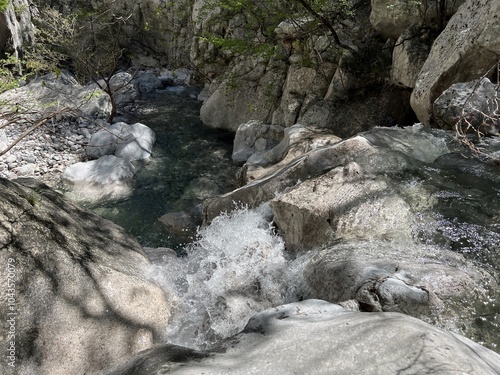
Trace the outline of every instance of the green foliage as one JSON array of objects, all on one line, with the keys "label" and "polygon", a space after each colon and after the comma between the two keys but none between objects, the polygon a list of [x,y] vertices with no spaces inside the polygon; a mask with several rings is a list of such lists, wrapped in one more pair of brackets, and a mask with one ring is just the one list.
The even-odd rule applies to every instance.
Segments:
[{"label": "green foliage", "polygon": [[19,85],[20,77],[16,77],[13,73],[13,69],[11,68],[18,66],[20,63],[19,59],[12,55],[7,55],[4,59],[0,59],[0,93],[4,92],[11,89],[17,88]]},{"label": "green foliage", "polygon": [[9,0],[0,0],[0,12],[4,12],[7,9],[9,4]]},{"label": "green foliage", "polygon": [[296,26],[298,34],[294,37],[299,41],[313,34],[321,34],[325,32],[325,24],[328,24],[331,33],[335,19],[342,17],[349,17],[353,15],[351,0],[293,0],[289,1],[283,0],[206,0],[199,14],[199,23],[206,25],[204,32],[199,38],[214,45],[217,49],[230,56],[241,55],[272,57],[279,53],[277,36],[275,31],[279,24],[285,21]]}]

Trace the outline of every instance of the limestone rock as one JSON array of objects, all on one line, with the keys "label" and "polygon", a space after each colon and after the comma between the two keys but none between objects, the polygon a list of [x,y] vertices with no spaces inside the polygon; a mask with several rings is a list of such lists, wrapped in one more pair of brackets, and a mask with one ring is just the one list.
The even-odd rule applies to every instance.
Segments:
[{"label": "limestone rock", "polygon": [[[499,290],[494,276],[470,263],[460,254],[439,248],[409,243],[402,244],[372,241],[372,242],[335,245],[317,253],[305,267],[304,275],[314,298],[319,298],[336,303],[355,300],[362,311],[388,311],[404,313],[424,320],[434,325],[470,336],[479,337],[477,326],[474,322],[480,316],[488,316],[494,314],[495,306],[488,302],[495,300]],[[485,307],[477,309],[477,305]]]},{"label": "limestone rock", "polygon": [[265,124],[261,121],[252,120],[239,126],[234,139],[232,158],[235,163],[243,163],[247,161],[249,157],[256,153],[261,153],[267,151],[275,146],[281,139],[283,135],[283,127],[276,125],[271,125]]},{"label": "limestone rock", "polygon": [[[466,119],[473,126],[484,134],[495,135],[500,131],[500,114],[497,112],[500,107],[500,86],[494,84],[486,78],[465,83],[456,83],[442,93],[435,101],[433,107],[433,119],[438,126],[444,129],[454,129],[461,119]],[[462,123],[465,128],[468,124]]]},{"label": "limestone rock", "polygon": [[414,27],[410,27],[409,29],[405,30],[397,40],[394,48],[392,57],[391,78],[396,84],[411,88],[413,88],[423,65],[429,53],[430,47],[418,38],[417,37],[418,29]]},{"label": "limestone rock", "polygon": [[[14,183],[0,178],[0,241],[1,245],[0,258],[3,265],[10,264],[15,275],[16,374],[73,374],[77,375],[96,373],[119,360],[150,347],[161,339],[171,314],[174,296],[168,295],[158,286],[147,279],[150,264],[140,245],[120,227],[90,212],[81,210],[64,200],[61,196],[35,180],[18,180]],[[2,285],[7,285],[7,267],[2,267],[0,278]],[[1,360],[0,371],[5,374],[11,373],[6,360]],[[0,309],[2,316],[7,317],[9,305],[2,302]],[[0,340],[2,347],[7,348],[7,336],[1,335]],[[6,301],[7,288],[2,288],[1,301]]]},{"label": "limestone rock", "polygon": [[[364,313],[345,310],[341,306],[318,300],[307,300],[266,310],[252,317],[243,332],[228,340],[219,350],[204,358],[207,353],[201,353],[183,348],[166,346],[150,354],[136,357],[132,363],[116,372],[109,372],[108,375],[122,375],[136,373],[151,375],[168,366],[170,374],[293,374],[330,374],[349,375],[357,373],[388,375],[435,372],[450,375],[465,372],[475,375],[494,375],[500,371],[500,356],[464,337],[438,329],[412,317],[396,313]],[[173,353],[180,353],[180,363],[172,363]]]},{"label": "limestone rock", "polygon": [[114,155],[128,161],[142,160],[146,160],[150,159],[153,145],[155,141],[155,134],[150,128],[143,124],[137,123],[130,125],[123,122],[119,122],[114,124],[108,125],[103,129],[93,134],[87,146],[86,150],[89,157],[95,159],[105,155]]},{"label": "limestone rock", "polygon": [[500,24],[497,19],[500,12],[500,2],[493,0],[467,0],[450,20],[445,29],[434,42],[429,55],[423,66],[416,83],[411,98],[411,105],[418,118],[422,123],[429,124],[431,120],[433,103],[442,93],[454,83],[459,82],[467,82],[478,78],[490,70],[500,58]]}]

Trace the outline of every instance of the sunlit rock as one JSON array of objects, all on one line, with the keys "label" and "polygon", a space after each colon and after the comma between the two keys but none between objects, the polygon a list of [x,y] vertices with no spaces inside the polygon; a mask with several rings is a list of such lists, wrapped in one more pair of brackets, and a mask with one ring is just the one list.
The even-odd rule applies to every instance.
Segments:
[{"label": "sunlit rock", "polygon": [[111,155],[107,155],[91,161],[77,163],[70,166],[64,171],[62,178],[67,187],[70,191],[68,196],[77,201],[93,201],[95,202],[108,199],[114,200],[126,197],[130,192],[133,177],[136,170],[134,166],[128,161]]},{"label": "sunlit rock", "polygon": [[[137,357],[128,365],[106,374],[119,375],[132,374],[131,369],[144,375],[155,374],[166,366],[171,374],[294,374],[333,374],[347,375],[362,373],[393,375],[407,373],[426,373],[455,374],[465,372],[476,375],[494,375],[500,371],[500,356],[464,337],[438,329],[412,317],[396,313],[364,313],[345,310],[341,306],[318,300],[308,300],[277,307],[261,312],[250,319],[244,331],[229,340],[210,355],[182,348],[167,346]],[[173,353],[180,353],[180,363],[172,363]]]},{"label": "sunlit rock", "polygon": [[400,37],[397,40],[393,50],[391,72],[391,80],[395,83],[409,88],[413,88],[423,65],[429,53],[430,47],[419,38],[421,30],[415,27],[410,27],[402,33]]},{"label": "sunlit rock", "polygon": [[[108,221],[87,211],[82,211],[42,184],[33,180],[19,180],[12,182],[0,179],[0,241],[1,245],[0,258],[3,265],[0,280],[5,287],[10,276],[15,302],[6,304],[7,287],[2,290],[1,315],[6,318],[14,311],[15,343],[15,374],[86,374],[95,373],[125,357],[150,347],[161,340],[171,314],[174,298],[148,279],[146,274],[151,265],[138,242],[129,236],[123,229]],[[5,359],[0,362],[0,372],[5,375],[12,372]],[[7,337],[4,330],[0,342],[3,348],[7,348]],[[7,274],[7,265],[11,265],[11,273]]]},{"label": "sunlit rock", "polygon": [[298,251],[324,245],[341,240],[377,240],[408,241],[412,239],[412,225],[414,218],[411,208],[395,190],[390,181],[383,177],[365,174],[357,163],[353,162],[343,167],[338,167],[320,177],[306,181],[271,201],[275,221],[289,251]]},{"label": "sunlit rock", "polygon": [[114,155],[127,161],[146,160],[150,159],[154,142],[156,138],[154,133],[150,128],[143,124],[137,123],[130,125],[120,121],[119,123],[111,124],[93,134],[86,148],[87,154],[91,159],[96,159],[106,155]]}]

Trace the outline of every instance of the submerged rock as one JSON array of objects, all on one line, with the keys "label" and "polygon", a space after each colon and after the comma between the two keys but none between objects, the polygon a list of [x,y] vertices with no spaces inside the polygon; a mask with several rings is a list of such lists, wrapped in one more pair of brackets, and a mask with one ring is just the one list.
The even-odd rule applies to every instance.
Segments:
[{"label": "submerged rock", "polygon": [[404,313],[424,320],[437,326],[474,337],[482,337],[474,322],[482,317],[494,315],[497,308],[493,302],[499,291],[495,277],[466,260],[462,255],[437,247],[405,243],[370,242],[360,243],[351,242],[330,247],[315,254],[305,266],[304,276],[314,298],[320,298],[335,303],[350,301],[356,301],[357,309],[364,311],[380,311]]},{"label": "submerged rock", "polygon": [[[58,194],[35,180],[18,180],[13,183],[0,178],[0,261],[10,268],[2,267],[0,282],[5,286],[10,279],[15,302],[0,305],[0,315],[7,317],[9,312],[15,312],[15,354],[16,374],[88,374],[95,373],[123,358],[150,347],[161,340],[171,314],[174,297],[165,293],[159,286],[148,280],[146,275],[151,265],[140,245],[121,228],[97,215],[79,209],[66,201]],[[5,359],[0,362],[0,372],[7,374],[10,370]],[[6,335],[0,337],[1,346],[6,349],[8,339]],[[3,288],[2,300],[5,301],[7,288]]]},{"label": "submerged rock", "polygon": [[[464,372],[480,375],[494,375],[500,372],[500,356],[493,352],[463,337],[431,326],[417,319],[397,313],[362,313],[345,310],[341,306],[318,300],[308,300],[277,307],[262,312],[251,318],[243,332],[230,339],[209,355],[175,347],[164,346],[135,359],[128,369],[107,373],[114,375],[132,374],[131,368],[144,375],[155,374],[161,369],[167,368],[169,374],[294,374],[345,374],[364,373],[389,375],[419,373],[455,374]],[[172,360],[173,355],[180,350],[183,355],[180,361]]]}]

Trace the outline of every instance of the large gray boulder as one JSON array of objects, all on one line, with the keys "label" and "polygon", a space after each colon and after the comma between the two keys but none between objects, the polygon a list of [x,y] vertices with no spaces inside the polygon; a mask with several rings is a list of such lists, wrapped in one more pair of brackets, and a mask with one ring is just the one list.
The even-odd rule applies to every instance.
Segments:
[{"label": "large gray boulder", "polygon": [[305,266],[304,275],[312,297],[319,298],[335,303],[355,302],[356,308],[363,311],[376,311],[399,312],[422,319],[436,326],[464,334],[470,337],[482,337],[475,321],[495,314],[495,306],[489,302],[496,299],[499,291],[496,276],[478,268],[459,254],[445,249],[410,243],[393,243],[372,241],[363,243],[351,243],[336,245],[317,253]]},{"label": "large gray boulder", "polygon": [[274,215],[274,221],[279,229],[288,251],[300,251],[342,240],[387,240],[408,241],[412,239],[412,228],[415,218],[410,205],[396,192],[389,179],[381,176],[366,174],[358,163],[352,162],[344,166],[338,167],[317,178],[305,181],[271,201],[271,205]]},{"label": "large gray boulder", "polygon": [[76,117],[82,114],[94,118],[107,118],[111,111],[111,103],[108,95],[94,85],[82,86],[78,83],[72,75],[65,71],[58,74],[52,73],[36,78],[26,85],[15,89],[6,91],[0,95],[0,102],[5,103],[21,105],[27,113],[25,114],[36,112],[38,115],[58,111],[66,108],[72,110],[65,115]]},{"label": "large gray boulder", "polygon": [[236,132],[234,140],[232,158],[235,163],[245,163],[253,154],[267,151],[277,145],[283,136],[283,127],[278,125],[271,125],[265,124],[261,121],[252,120],[239,126]]},{"label": "large gray boulder", "polygon": [[418,77],[421,69],[430,51],[430,47],[419,38],[420,30],[415,27],[410,27],[402,33],[400,37],[397,40],[392,55],[391,80],[395,83],[409,88],[413,88]]},{"label": "large gray boulder", "polygon": [[500,59],[500,45],[498,16],[500,12],[500,3],[496,0],[467,0],[450,20],[445,29],[434,42],[429,55],[422,68],[411,96],[411,105],[421,123],[430,124],[432,117],[433,103],[442,93],[454,83],[461,82],[467,82],[479,78],[489,71]]},{"label": "large gray boulder", "polygon": [[145,375],[156,374],[161,369],[167,368],[169,374],[293,374],[334,374],[345,375],[360,374],[401,375],[435,373],[453,375],[463,373],[474,375],[492,375],[500,373],[500,356],[464,337],[438,329],[412,317],[396,313],[364,313],[348,311],[337,305],[318,300],[307,300],[263,311],[252,318],[243,332],[230,339],[220,348],[212,353],[202,353],[187,349],[166,345],[136,358],[127,365],[106,374],[123,375],[139,373]]},{"label": "large gray boulder", "polygon": [[85,201],[96,202],[106,200],[114,200],[121,199],[128,196],[131,192],[132,181],[135,174],[136,168],[128,161],[111,155],[107,155],[95,160],[76,163],[68,167],[64,172],[62,178],[66,188],[70,190],[65,194],[74,201]]},{"label": "large gray boulder", "polygon": [[106,155],[114,155],[127,161],[145,160],[149,160],[151,157],[153,145],[156,139],[155,132],[145,125],[140,123],[129,125],[123,122],[118,122],[107,126],[93,134],[86,148],[87,155],[92,159],[96,159]]},{"label": "large gray boulder", "polygon": [[[269,201],[290,188],[314,177],[320,176],[337,167],[343,167],[352,162],[358,163],[365,172],[371,174],[395,173],[400,171],[418,168],[424,163],[430,163],[440,156],[450,152],[446,140],[445,133],[438,137],[423,129],[421,125],[405,128],[377,128],[348,139],[341,141],[336,137],[316,132],[317,137],[313,136],[315,132],[308,128],[300,127],[294,129],[299,133],[304,132],[308,137],[297,136],[301,140],[297,149],[284,147],[281,143],[268,152],[279,156],[272,164],[264,169],[259,163],[253,171],[255,179],[251,180],[250,165],[248,165],[247,177],[250,182],[238,189],[215,198],[204,201],[203,216],[204,222],[209,222],[223,211],[233,211],[236,203],[241,203],[250,207],[256,207],[264,202]],[[257,154],[260,160],[269,153]],[[247,163],[252,162],[252,156]],[[295,143],[290,142],[290,147]]]},{"label": "large gray boulder", "polygon": [[173,308],[174,296],[168,295],[156,284],[147,279],[151,265],[139,244],[120,227],[90,212],[82,210],[62,199],[61,195],[34,180],[18,180],[13,182],[0,178],[0,260],[3,265],[0,272],[1,294],[0,314],[4,319],[11,318],[10,331],[15,336],[7,337],[5,329],[0,336],[0,344],[5,350],[14,342],[15,372],[8,364],[5,355],[0,363],[1,374],[40,375],[93,374],[118,361],[161,341]]},{"label": "large gray boulder", "polygon": [[[453,129],[457,126],[464,131],[470,125],[484,134],[493,135],[497,134],[500,130],[500,115],[497,110],[500,108],[500,85],[494,84],[487,78],[483,78],[469,82],[453,84],[438,97],[433,105],[433,119],[438,126],[444,129]],[[469,129],[472,133],[474,129]]]},{"label": "large gray boulder", "polygon": [[238,63],[226,74],[226,78],[203,104],[200,111],[202,121],[210,127],[224,129],[236,132],[239,125],[253,119],[270,123],[273,112],[278,104],[286,72],[286,65],[280,62],[270,63],[256,59],[247,59]]}]

